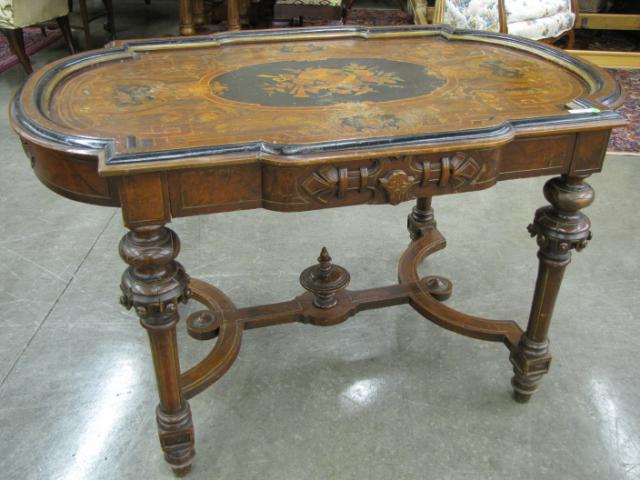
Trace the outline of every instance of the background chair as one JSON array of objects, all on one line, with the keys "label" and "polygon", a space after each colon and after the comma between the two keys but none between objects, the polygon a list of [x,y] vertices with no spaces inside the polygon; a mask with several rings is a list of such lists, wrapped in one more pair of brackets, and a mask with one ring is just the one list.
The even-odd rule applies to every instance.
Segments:
[{"label": "background chair", "polygon": [[25,50],[24,38],[22,28],[44,23],[55,19],[58,23],[70,52],[75,54],[68,18],[69,10],[67,0],[0,0],[0,30],[7,37],[11,50],[15,54],[27,73],[29,74],[33,71],[30,60]]},{"label": "background chair", "polygon": [[434,23],[446,23],[461,28],[492,31],[512,34],[522,36],[530,39],[554,42],[568,34],[568,43],[567,48],[572,48],[574,41],[574,28],[578,10],[577,0],[547,0],[543,1],[531,0],[436,0],[434,16]]},{"label": "background chair", "polygon": [[[104,11],[92,13],[89,9],[87,4],[87,0],[78,0],[81,25],[73,25],[74,29],[82,30],[84,34],[84,49],[91,49],[93,45],[90,28],[90,23],[99,18],[106,16],[107,18],[107,23],[104,28],[109,32],[110,39],[114,41],[116,31],[115,26],[112,0],[102,0],[104,7]],[[73,11],[73,0],[68,0],[69,6],[69,11]]]},{"label": "background chair", "polygon": [[344,9],[343,0],[276,0],[273,12],[273,26],[297,26],[328,25],[343,24]]}]

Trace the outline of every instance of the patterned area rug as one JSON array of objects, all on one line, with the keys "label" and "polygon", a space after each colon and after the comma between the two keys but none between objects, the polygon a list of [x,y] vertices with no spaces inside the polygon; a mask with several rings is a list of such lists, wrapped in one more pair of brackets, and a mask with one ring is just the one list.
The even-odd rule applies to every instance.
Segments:
[{"label": "patterned area rug", "polygon": [[640,154],[640,70],[610,70],[621,83],[626,92],[626,99],[623,105],[618,111],[625,115],[630,123],[628,129],[614,129],[612,133],[608,149],[609,152],[630,153]]},{"label": "patterned area rug", "polygon": [[[40,27],[31,27],[23,30],[26,50],[28,55],[32,55],[61,38],[62,34],[59,29],[46,29],[46,36],[43,36]],[[0,33],[0,73],[1,73],[19,63],[17,57],[11,51],[6,37]]]}]

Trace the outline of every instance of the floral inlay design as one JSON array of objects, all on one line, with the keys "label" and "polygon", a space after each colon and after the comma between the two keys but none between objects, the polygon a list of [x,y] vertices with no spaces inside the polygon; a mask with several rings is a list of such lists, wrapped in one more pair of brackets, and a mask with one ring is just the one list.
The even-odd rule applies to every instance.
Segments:
[{"label": "floral inlay design", "polygon": [[404,80],[392,72],[385,71],[377,68],[356,63],[351,63],[343,68],[313,67],[301,69],[291,69],[278,75],[259,75],[259,77],[269,79],[271,83],[263,88],[268,94],[279,93],[285,93],[296,97],[325,96],[334,94],[359,96],[376,91],[377,86],[385,85],[395,88],[400,87]]},{"label": "floral inlay design", "polygon": [[283,107],[292,106],[320,106],[368,101],[376,102],[403,99],[430,93],[445,84],[445,79],[430,72],[422,65],[393,60],[373,58],[332,58],[327,59],[304,61],[286,61],[252,65],[222,74],[210,80],[210,90],[213,95],[231,100],[262,105]]},{"label": "floral inlay design", "polygon": [[117,85],[113,88],[112,97],[115,104],[122,107],[138,106],[154,100],[153,89],[148,85]]},{"label": "floral inlay design", "polygon": [[480,67],[486,68],[490,70],[495,75],[499,77],[506,78],[511,78],[516,79],[521,78],[525,75],[521,70],[511,67],[507,65],[503,61],[491,60],[489,61],[485,61],[480,64]]}]

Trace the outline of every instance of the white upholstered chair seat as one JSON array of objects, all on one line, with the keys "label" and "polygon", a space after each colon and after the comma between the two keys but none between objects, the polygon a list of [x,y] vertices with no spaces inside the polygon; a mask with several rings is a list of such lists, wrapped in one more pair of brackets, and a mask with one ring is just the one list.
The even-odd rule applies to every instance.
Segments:
[{"label": "white upholstered chair seat", "polygon": [[0,28],[5,28],[9,29],[27,27],[35,24],[52,20],[67,15],[69,10],[68,4],[68,0],[0,0]]},{"label": "white upholstered chair seat", "polygon": [[500,15],[497,1],[493,0],[446,0],[445,4],[443,23],[453,25],[459,28],[478,30],[492,31],[496,32],[500,31]]},{"label": "white upholstered chair seat", "polygon": [[507,19],[508,23],[513,23],[521,21],[550,17],[558,13],[571,11],[571,0],[505,0],[505,8],[507,15]]},{"label": "white upholstered chair seat", "polygon": [[575,21],[575,14],[570,11],[568,12],[560,12],[553,15],[532,20],[527,20],[515,22],[508,22],[508,33],[521,36],[532,39],[537,40],[557,37],[572,29]]},{"label": "white upholstered chair seat", "polygon": [[[536,40],[557,38],[567,32],[571,33],[575,23],[576,14],[573,0],[436,0],[434,22],[448,24],[458,28],[470,29],[508,33]],[[570,44],[573,38],[570,34]]]}]

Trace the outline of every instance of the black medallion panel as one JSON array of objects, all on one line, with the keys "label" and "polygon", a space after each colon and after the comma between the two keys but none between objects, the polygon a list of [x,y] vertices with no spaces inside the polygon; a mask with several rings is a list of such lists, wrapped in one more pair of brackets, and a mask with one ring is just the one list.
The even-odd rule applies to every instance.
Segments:
[{"label": "black medallion panel", "polygon": [[362,58],[351,59],[338,58],[312,61],[289,61],[247,66],[221,75],[211,80],[210,85],[212,94],[231,100],[268,106],[290,107],[323,106],[348,102],[368,101],[377,102],[403,99],[428,94],[446,83],[444,79],[428,71],[426,67],[412,63],[382,59]]}]

